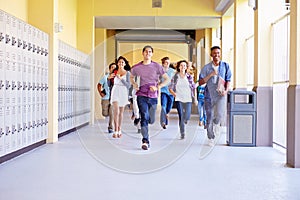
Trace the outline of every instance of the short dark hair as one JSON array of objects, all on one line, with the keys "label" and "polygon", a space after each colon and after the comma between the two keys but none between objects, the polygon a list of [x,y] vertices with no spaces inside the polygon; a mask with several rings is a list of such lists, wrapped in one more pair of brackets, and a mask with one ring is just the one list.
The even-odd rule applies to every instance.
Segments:
[{"label": "short dark hair", "polygon": [[161,60],[162,64],[167,60],[170,60],[169,57],[163,57]]},{"label": "short dark hair", "polygon": [[145,48],[150,48],[152,50],[152,54],[154,52],[153,49],[153,47],[149,45],[148,45],[144,46],[144,47],[142,51],[143,52],[147,49]]},{"label": "short dark hair", "polygon": [[116,65],[116,63],[112,62],[114,63],[110,63],[109,66],[109,71],[111,69],[113,65]]},{"label": "short dark hair", "polygon": [[222,49],[218,46],[215,46],[211,47],[211,52],[215,49],[220,49],[218,50]]}]

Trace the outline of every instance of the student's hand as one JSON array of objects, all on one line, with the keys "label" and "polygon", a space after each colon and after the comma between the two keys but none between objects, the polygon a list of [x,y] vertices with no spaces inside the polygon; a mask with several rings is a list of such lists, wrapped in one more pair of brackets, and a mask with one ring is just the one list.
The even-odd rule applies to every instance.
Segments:
[{"label": "student's hand", "polygon": [[159,89],[155,86],[150,86],[150,91],[154,92],[158,90]]},{"label": "student's hand", "polygon": [[211,77],[217,75],[218,75],[218,71],[214,70],[211,72]]},{"label": "student's hand", "polygon": [[101,91],[100,94],[101,97],[104,97],[106,94]]},{"label": "student's hand", "polygon": [[224,96],[227,95],[228,91],[226,90],[219,92],[220,96]]},{"label": "student's hand", "polygon": [[137,83],[133,83],[133,87],[137,92],[139,89],[138,84]]},{"label": "student's hand", "polygon": [[171,92],[171,93],[175,100],[176,96],[176,93],[175,92]]},{"label": "student's hand", "polygon": [[108,79],[111,79],[115,77],[115,75],[116,74],[112,73],[108,76]]}]

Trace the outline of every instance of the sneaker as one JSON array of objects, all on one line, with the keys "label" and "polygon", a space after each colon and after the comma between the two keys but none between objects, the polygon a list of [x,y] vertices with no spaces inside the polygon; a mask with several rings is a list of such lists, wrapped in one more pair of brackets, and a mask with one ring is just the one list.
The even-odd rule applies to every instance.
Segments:
[{"label": "sneaker", "polygon": [[180,139],[184,139],[185,138],[185,134],[183,132],[180,137]]},{"label": "sneaker", "polygon": [[135,118],[134,121],[134,125],[137,126],[140,121],[140,118]]},{"label": "sneaker", "polygon": [[208,139],[208,145],[212,147],[213,146],[215,145],[215,140],[213,139]]},{"label": "sneaker", "polygon": [[165,123],[164,123],[161,125],[163,129],[166,129],[167,128]]},{"label": "sneaker", "polygon": [[143,143],[141,148],[144,150],[148,150],[149,146],[149,144],[147,143]]},{"label": "sneaker", "polygon": [[114,132],[113,129],[108,129],[108,132],[109,134]]},{"label": "sneaker", "polygon": [[120,131],[117,133],[117,137],[120,138],[121,138],[122,134],[122,132]]}]

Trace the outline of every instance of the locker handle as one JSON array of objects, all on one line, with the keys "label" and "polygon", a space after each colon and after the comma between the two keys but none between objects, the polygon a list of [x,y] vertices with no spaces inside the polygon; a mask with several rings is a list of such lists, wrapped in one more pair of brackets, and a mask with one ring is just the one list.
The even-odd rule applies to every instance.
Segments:
[{"label": "locker handle", "polygon": [[12,131],[11,131],[13,135],[16,131],[17,131],[15,127],[13,125],[12,127]]},{"label": "locker handle", "polygon": [[27,46],[26,41],[23,41],[23,49],[26,49],[28,45]]},{"label": "locker handle", "polygon": [[40,47],[38,45],[37,50],[38,55],[41,51]]},{"label": "locker handle", "polygon": [[6,42],[5,40],[6,44],[10,42],[11,39],[10,39],[8,34],[6,34]]},{"label": "locker handle", "polygon": [[22,88],[21,82],[19,80],[17,86],[18,84],[18,88],[16,89],[20,90],[20,88]]},{"label": "locker handle", "polygon": [[16,46],[21,47],[22,45],[21,39],[18,39],[18,45]]},{"label": "locker handle", "polygon": [[0,43],[4,38],[4,37],[2,32],[0,32]]},{"label": "locker handle", "polygon": [[28,50],[29,52],[32,48],[31,43],[28,43]]},{"label": "locker handle", "polygon": [[16,38],[14,37],[12,37],[12,46],[14,46],[17,42],[16,43]]},{"label": "locker handle", "polygon": [[0,80],[0,89],[2,89],[4,87],[3,80]]},{"label": "locker handle", "polygon": [[17,87],[14,81],[12,81],[12,90],[13,90]]},{"label": "locker handle", "polygon": [[19,123],[18,125],[18,131],[19,133],[22,129],[21,125]]},{"label": "locker handle", "polygon": [[26,123],[23,123],[23,127],[22,129],[24,132],[27,128]]},{"label": "locker handle", "polygon": [[37,49],[34,43],[33,46],[32,50],[34,53]]},{"label": "locker handle", "polygon": [[23,90],[27,90],[25,89],[28,87],[24,81],[23,83]]},{"label": "locker handle", "polygon": [[6,89],[10,89],[8,88],[11,87],[11,84],[10,86],[9,81],[6,80],[6,84],[4,85],[6,85]]},{"label": "locker handle", "polygon": [[11,131],[10,132],[9,127],[6,127],[6,131],[5,135],[9,135],[9,134]]}]

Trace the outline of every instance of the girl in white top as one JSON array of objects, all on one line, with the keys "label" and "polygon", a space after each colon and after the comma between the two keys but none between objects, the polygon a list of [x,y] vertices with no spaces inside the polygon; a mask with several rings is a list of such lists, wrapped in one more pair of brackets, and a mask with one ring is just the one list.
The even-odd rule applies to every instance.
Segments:
[{"label": "girl in white top", "polygon": [[130,71],[129,73],[130,68],[129,64],[126,58],[121,56],[117,59],[117,63],[118,69],[114,71],[115,75],[113,82],[113,85],[111,93],[111,97],[110,101],[113,106],[114,120],[114,132],[112,136],[115,138],[120,138],[122,134],[121,132],[121,128],[124,110],[124,107],[129,103],[128,100],[128,91],[130,87]]},{"label": "girl in white top", "polygon": [[196,86],[193,80],[193,77],[188,73],[187,72],[187,68],[188,62],[184,60],[182,60],[177,63],[177,72],[172,79],[169,88],[170,93],[174,96],[179,118],[179,125],[181,137],[179,138],[184,139],[185,135],[185,126],[190,118],[191,112],[191,108],[194,97],[194,91]]}]

